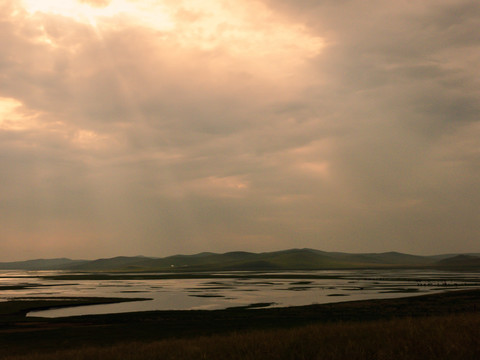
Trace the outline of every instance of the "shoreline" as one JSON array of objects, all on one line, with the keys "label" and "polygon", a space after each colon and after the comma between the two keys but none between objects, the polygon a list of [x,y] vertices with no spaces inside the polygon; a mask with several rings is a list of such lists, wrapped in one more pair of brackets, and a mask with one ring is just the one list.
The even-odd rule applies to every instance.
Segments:
[{"label": "shoreline", "polygon": [[[443,310],[435,299],[444,299],[453,311],[463,304],[471,303],[475,305],[473,300],[478,299],[480,308],[480,288],[464,289],[439,290],[433,293],[408,295],[392,298],[383,298],[356,300],[349,300],[338,302],[318,303],[303,305],[269,307],[272,303],[255,303],[218,309],[205,310],[201,309],[173,310],[148,310],[114,313],[78,315],[62,317],[47,317],[25,316],[31,312],[72,307],[121,303],[125,302],[148,301],[152,298],[104,297],[37,297],[15,298],[11,300],[0,302],[0,325],[8,318],[41,320],[53,322],[71,319],[92,318],[110,318],[130,317],[135,315],[150,314],[213,313],[246,311],[281,313],[288,313],[292,311],[312,311],[327,308],[343,308],[371,306],[375,304],[381,305],[396,304],[410,308],[414,303],[434,305],[437,312]],[[453,303],[453,299],[461,299],[460,303]]]},{"label": "shoreline", "polygon": [[20,354],[33,351],[49,351],[75,348],[81,346],[101,346],[112,345],[128,341],[148,342],[176,338],[186,338],[255,330],[284,329],[313,324],[356,323],[403,318],[415,318],[464,313],[478,313],[480,309],[480,289],[471,289],[445,292],[418,296],[388,299],[365,300],[276,308],[232,308],[220,310],[173,310],[136,312],[100,315],[88,315],[59,318],[19,317],[19,313],[0,316],[0,346],[6,353],[0,352],[0,356],[10,354]]}]

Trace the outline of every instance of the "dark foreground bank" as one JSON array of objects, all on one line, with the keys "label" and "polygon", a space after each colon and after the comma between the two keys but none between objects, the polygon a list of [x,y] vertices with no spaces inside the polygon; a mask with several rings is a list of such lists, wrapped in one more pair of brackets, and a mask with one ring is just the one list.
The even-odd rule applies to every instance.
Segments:
[{"label": "dark foreground bank", "polygon": [[[282,308],[252,309],[239,308],[211,311],[162,311],[74,317],[58,319],[27,318],[20,316],[15,317],[4,315],[0,328],[0,357],[28,355],[17,359],[55,359],[59,358],[86,359],[125,359],[212,358],[264,359],[341,358],[361,359],[402,358],[474,359],[480,356],[477,338],[480,331],[480,289],[397,299],[374,300]],[[403,354],[404,357],[391,357],[392,354]]]}]

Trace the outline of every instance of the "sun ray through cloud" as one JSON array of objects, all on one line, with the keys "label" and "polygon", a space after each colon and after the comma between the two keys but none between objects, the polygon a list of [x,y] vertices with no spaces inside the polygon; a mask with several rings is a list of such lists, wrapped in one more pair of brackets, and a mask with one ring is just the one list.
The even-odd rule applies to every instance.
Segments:
[{"label": "sun ray through cloud", "polygon": [[[10,245],[17,239],[39,255],[51,250],[61,257],[76,249],[99,256],[120,255],[134,251],[166,254],[212,250],[266,250],[301,246],[336,251],[389,251],[428,252],[431,248],[472,250],[480,231],[478,224],[478,122],[480,86],[476,72],[480,61],[476,31],[480,5],[472,0],[411,2],[311,1],[273,0],[0,0],[0,205],[1,253],[15,254]],[[71,232],[73,241],[61,240]]]}]

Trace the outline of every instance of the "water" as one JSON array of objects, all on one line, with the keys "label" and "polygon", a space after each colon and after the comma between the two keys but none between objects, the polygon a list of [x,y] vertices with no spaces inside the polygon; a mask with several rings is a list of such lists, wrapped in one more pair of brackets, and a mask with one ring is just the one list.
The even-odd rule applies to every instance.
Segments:
[{"label": "water", "polygon": [[154,310],[220,309],[229,307],[244,306],[256,303],[271,303],[271,306],[288,306],[327,303],[345,301],[413,296],[449,290],[480,287],[480,272],[458,272],[427,270],[339,270],[333,271],[230,272],[205,273],[203,277],[173,279],[167,274],[149,274],[152,278],[147,279],[131,278],[112,274],[114,278],[106,280],[59,280],[44,278],[52,275],[73,274],[57,271],[0,271],[0,301],[11,299],[24,299],[58,297],[101,297],[148,298],[152,300],[113,304],[82,306],[31,312],[30,316],[52,317]]}]

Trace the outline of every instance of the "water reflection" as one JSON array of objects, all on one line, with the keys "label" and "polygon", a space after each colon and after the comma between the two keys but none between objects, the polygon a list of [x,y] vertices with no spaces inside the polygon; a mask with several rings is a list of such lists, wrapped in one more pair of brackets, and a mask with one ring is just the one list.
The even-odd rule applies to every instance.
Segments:
[{"label": "water reflection", "polygon": [[202,277],[172,279],[166,274],[149,274],[149,278],[137,279],[133,274],[128,278],[112,274],[112,278],[105,280],[56,280],[45,277],[62,274],[62,272],[28,271],[0,271],[0,302],[11,298],[48,297],[111,297],[152,298],[148,301],[86,306],[31,312],[31,316],[53,317],[137,311],[158,310],[213,309],[250,305],[256,303],[272,304],[269,306],[290,306],[367,299],[412,296],[447,290],[480,287],[480,272],[451,272],[428,270],[344,270],[340,271],[244,272],[227,272],[209,273]]}]

